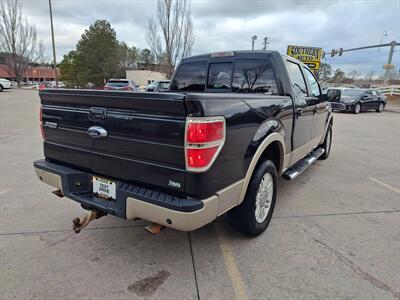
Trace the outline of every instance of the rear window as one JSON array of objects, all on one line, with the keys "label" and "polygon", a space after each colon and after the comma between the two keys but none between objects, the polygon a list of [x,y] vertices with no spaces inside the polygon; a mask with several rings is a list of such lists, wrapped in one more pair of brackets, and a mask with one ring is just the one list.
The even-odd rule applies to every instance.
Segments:
[{"label": "rear window", "polygon": [[207,61],[197,62],[185,63],[180,66],[171,84],[171,90],[182,91],[204,91],[205,87],[206,73],[207,65]]},{"label": "rear window", "polygon": [[159,87],[162,89],[168,89],[169,88],[169,84],[171,83],[167,82],[160,82]]},{"label": "rear window", "polygon": [[129,81],[108,81],[107,84],[107,86],[118,87],[123,87],[128,85],[129,83]]},{"label": "rear window", "polygon": [[170,89],[177,91],[205,91],[206,87],[208,91],[214,90],[229,91],[239,93],[255,93],[278,94],[277,84],[271,64],[268,60],[254,59],[239,59],[234,62],[213,62],[203,61],[184,63],[180,66],[171,84]]},{"label": "rear window", "polygon": [[207,86],[208,89],[230,89],[231,87],[232,69],[232,63],[211,63],[209,67],[208,79]]},{"label": "rear window", "polygon": [[247,59],[249,60],[237,60],[235,66],[234,75],[233,73],[232,91],[240,93],[257,93],[278,94],[278,91],[274,73],[269,61],[263,60]]}]

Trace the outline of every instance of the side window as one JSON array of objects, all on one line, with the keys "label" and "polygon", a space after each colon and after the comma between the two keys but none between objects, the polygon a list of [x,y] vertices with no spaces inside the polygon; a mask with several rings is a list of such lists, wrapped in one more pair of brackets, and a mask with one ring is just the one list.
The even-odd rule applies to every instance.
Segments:
[{"label": "side window", "polygon": [[295,92],[298,96],[303,97],[307,96],[307,90],[305,81],[300,69],[299,65],[290,61],[286,61],[286,65],[293,88]]},{"label": "side window", "polygon": [[209,69],[207,87],[209,89],[230,89],[231,87],[232,67],[232,63],[211,63]]},{"label": "side window", "polygon": [[235,66],[233,76],[232,88],[232,92],[243,93],[255,93],[278,94],[278,90],[274,74],[270,62],[265,60],[247,59],[243,59],[235,61]]},{"label": "side window", "polygon": [[320,95],[320,91],[318,83],[314,76],[309,70],[304,68],[306,76],[310,85],[311,90],[309,96],[316,97],[318,97],[319,98],[321,94]]},{"label": "side window", "polygon": [[175,75],[171,84],[171,90],[180,91],[204,91],[205,87],[206,73],[207,65],[207,61],[202,61],[198,62],[185,63],[181,65]]}]

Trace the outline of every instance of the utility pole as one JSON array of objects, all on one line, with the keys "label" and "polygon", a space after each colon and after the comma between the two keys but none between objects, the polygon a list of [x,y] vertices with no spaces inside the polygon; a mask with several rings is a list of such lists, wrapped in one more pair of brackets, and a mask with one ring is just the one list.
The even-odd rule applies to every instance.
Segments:
[{"label": "utility pole", "polygon": [[389,79],[390,68],[391,66],[394,50],[395,46],[396,46],[396,42],[392,41],[390,46],[390,50],[388,59],[387,66],[385,73],[384,80],[385,85],[386,85]]},{"label": "utility pole", "polygon": [[267,45],[269,44],[268,39],[268,37],[264,37],[263,42],[264,40],[264,45],[263,50],[267,50]]},{"label": "utility pole", "polygon": [[53,60],[55,76],[56,84],[56,88],[58,88],[58,76],[57,72],[56,55],[55,46],[54,31],[53,24],[52,9],[51,0],[49,0],[50,19],[51,23],[51,30],[52,40],[53,56]]},{"label": "utility pole", "polygon": [[257,35],[255,35],[251,37],[252,41],[252,50],[254,50],[254,46],[255,42],[257,39]]}]

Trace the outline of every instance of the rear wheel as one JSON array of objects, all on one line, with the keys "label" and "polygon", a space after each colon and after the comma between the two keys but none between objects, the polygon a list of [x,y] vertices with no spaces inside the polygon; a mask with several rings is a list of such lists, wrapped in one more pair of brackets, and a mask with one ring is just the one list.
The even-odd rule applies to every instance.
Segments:
[{"label": "rear wheel", "polygon": [[272,217],[273,212],[276,200],[276,188],[277,172],[273,161],[267,160],[262,162],[255,171],[251,180],[244,200],[241,205],[232,209],[228,215],[231,226],[236,230],[250,236],[256,236],[265,231]]},{"label": "rear wheel", "polygon": [[328,158],[330,153],[332,140],[332,126],[333,125],[329,124],[327,130],[323,144],[322,144],[319,146],[325,150],[325,151],[320,157],[319,159],[323,159],[323,160]]},{"label": "rear wheel", "polygon": [[380,102],[376,110],[376,111],[380,113],[381,112],[384,110],[384,104],[381,102]]},{"label": "rear wheel", "polygon": [[0,92],[4,91],[3,90],[3,88],[1,84],[0,86]]},{"label": "rear wheel", "polygon": [[359,114],[361,110],[361,106],[360,103],[356,103],[353,109],[353,113],[358,114]]}]

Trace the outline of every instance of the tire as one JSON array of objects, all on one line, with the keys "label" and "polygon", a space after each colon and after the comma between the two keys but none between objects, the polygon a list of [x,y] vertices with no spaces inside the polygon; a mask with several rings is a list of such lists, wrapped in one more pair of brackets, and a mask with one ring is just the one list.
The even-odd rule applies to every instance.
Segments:
[{"label": "tire", "polygon": [[319,159],[324,160],[328,158],[331,150],[332,140],[332,126],[333,125],[329,124],[327,130],[324,141],[324,142],[319,146],[325,150],[325,151],[319,158]]},{"label": "tire", "polygon": [[3,90],[3,86],[1,84],[0,86],[0,92],[4,91]]},{"label": "tire", "polygon": [[376,110],[376,112],[381,113],[384,109],[384,104],[381,102],[380,102]]},{"label": "tire", "polygon": [[228,216],[231,226],[236,230],[246,235],[253,237],[258,235],[265,231],[271,220],[276,200],[276,192],[277,172],[274,163],[270,160],[265,160],[258,166],[253,175],[249,184],[244,201],[238,206],[229,211]]},{"label": "tire", "polygon": [[359,114],[361,111],[361,107],[360,103],[356,103],[354,106],[353,111],[354,114]]}]

